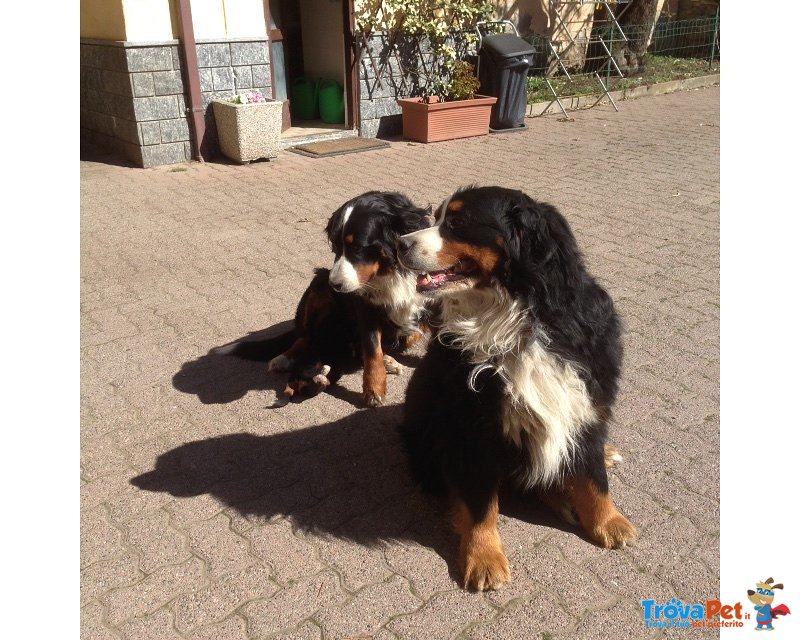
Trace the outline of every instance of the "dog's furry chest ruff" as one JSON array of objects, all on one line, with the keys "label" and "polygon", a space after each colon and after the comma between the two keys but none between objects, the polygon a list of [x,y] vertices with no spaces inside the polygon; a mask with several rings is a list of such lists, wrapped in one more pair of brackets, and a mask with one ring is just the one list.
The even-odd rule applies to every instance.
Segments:
[{"label": "dog's furry chest ruff", "polygon": [[439,335],[444,344],[458,348],[467,353],[474,366],[468,383],[474,391],[476,378],[484,370],[491,370],[503,380],[504,392],[500,410],[504,438],[527,453],[527,463],[517,479],[526,487],[549,485],[569,466],[578,436],[584,427],[596,419],[596,413],[586,387],[574,364],[563,360],[548,349],[549,340],[545,332],[535,327],[531,313],[501,288],[491,287],[462,291],[456,296],[445,296],[442,307],[442,324]]},{"label": "dog's furry chest ruff", "polygon": [[369,284],[358,291],[359,295],[372,304],[383,308],[389,320],[399,328],[401,334],[408,335],[419,331],[419,322],[424,310],[424,299],[416,290],[416,275],[395,272],[390,274],[376,276]]}]

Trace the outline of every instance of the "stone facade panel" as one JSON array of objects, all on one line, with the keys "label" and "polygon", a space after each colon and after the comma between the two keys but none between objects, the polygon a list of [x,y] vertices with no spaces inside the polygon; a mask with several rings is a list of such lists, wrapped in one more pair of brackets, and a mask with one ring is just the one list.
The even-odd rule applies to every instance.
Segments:
[{"label": "stone facade panel", "polygon": [[135,73],[130,76],[132,80],[134,97],[147,97],[154,96],[155,92],[153,74],[149,72],[142,73]]},{"label": "stone facade panel", "polygon": [[262,42],[252,42],[232,43],[230,48],[231,58],[230,64],[234,66],[240,66],[258,64],[267,64],[267,50],[266,41]]},{"label": "stone facade panel", "polygon": [[132,96],[133,92],[130,74],[116,71],[102,70],[102,81],[104,90],[119,95],[128,96]]},{"label": "stone facade panel", "polygon": [[380,118],[386,116],[401,114],[401,109],[395,98],[383,98],[381,99],[361,101],[360,106],[361,119],[367,119]]},{"label": "stone facade panel", "polygon": [[173,70],[153,73],[153,78],[155,95],[167,95],[182,94],[184,89],[180,71]]},{"label": "stone facade panel", "polygon": [[135,120],[140,122],[143,121],[171,119],[178,117],[177,104],[176,96],[159,96],[146,98],[133,98],[134,106]]},{"label": "stone facade panel", "polygon": [[135,121],[119,118],[113,118],[113,135],[127,142],[134,144],[141,144],[139,129]]},{"label": "stone facade panel", "polygon": [[167,143],[179,142],[189,140],[190,134],[188,122],[186,118],[180,118],[173,120],[161,121],[160,125],[161,133],[161,143]]},{"label": "stone facade panel", "polygon": [[235,67],[233,69],[235,86],[236,91],[243,89],[249,89],[253,87],[253,81],[251,67],[247,66]]},{"label": "stone facade panel", "polygon": [[141,151],[142,155],[142,163],[144,168],[148,168],[156,166],[179,163],[187,160],[184,142],[176,142],[178,143],[156,145],[143,147]]},{"label": "stone facade panel", "polygon": [[215,91],[220,91],[233,90],[235,86],[233,70],[229,67],[217,67],[212,69],[213,85]]},{"label": "stone facade panel", "polygon": [[169,47],[153,46],[155,47],[134,47],[126,50],[128,69],[131,72],[172,70],[172,54]]},{"label": "stone facade panel", "polygon": [[213,91],[213,74],[211,68],[199,68],[200,84],[200,88],[201,92],[208,92]]},{"label": "stone facade panel", "polygon": [[271,81],[270,68],[268,64],[262,64],[260,65],[254,65],[251,67],[252,81],[254,87],[267,87],[271,86]]},{"label": "stone facade panel", "polygon": [[227,67],[231,65],[230,47],[228,43],[210,43],[208,44],[197,44],[197,51],[198,67]]},{"label": "stone facade panel", "polygon": [[142,144],[147,145],[161,144],[161,138],[160,123],[157,121],[151,121],[149,122],[143,122],[139,123],[140,133]]},{"label": "stone facade panel", "polygon": [[98,91],[102,90],[103,86],[102,76],[103,78],[102,70],[94,67],[86,66],[81,66],[80,73],[80,87]]}]

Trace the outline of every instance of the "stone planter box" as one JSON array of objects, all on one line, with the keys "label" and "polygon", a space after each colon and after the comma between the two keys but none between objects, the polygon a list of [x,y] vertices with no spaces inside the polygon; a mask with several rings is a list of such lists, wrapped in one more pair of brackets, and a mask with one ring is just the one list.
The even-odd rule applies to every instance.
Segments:
[{"label": "stone planter box", "polygon": [[434,97],[430,104],[423,103],[420,97],[397,100],[402,109],[403,137],[426,143],[488,134],[492,106],[496,103],[497,97],[477,96],[473,99],[445,102],[436,102]]},{"label": "stone planter box", "polygon": [[260,159],[270,159],[276,157],[280,144],[283,105],[282,101],[269,101],[265,103],[243,104],[236,104],[215,99],[212,103],[219,139],[220,149],[225,156],[239,163],[245,163]]}]

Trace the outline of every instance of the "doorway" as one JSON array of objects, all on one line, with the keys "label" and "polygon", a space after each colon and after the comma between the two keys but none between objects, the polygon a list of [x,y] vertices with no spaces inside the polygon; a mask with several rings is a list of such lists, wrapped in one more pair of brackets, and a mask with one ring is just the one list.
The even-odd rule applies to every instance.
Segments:
[{"label": "doorway", "polygon": [[[357,123],[353,109],[354,102],[352,74],[347,71],[355,68],[352,49],[348,44],[351,40],[352,0],[269,0],[270,48],[272,66],[273,94],[275,99],[289,101],[284,113],[284,128],[282,139],[315,136],[325,137],[354,129]],[[342,94],[344,109],[337,108],[338,92]],[[319,108],[320,89],[324,101],[322,114]]]}]

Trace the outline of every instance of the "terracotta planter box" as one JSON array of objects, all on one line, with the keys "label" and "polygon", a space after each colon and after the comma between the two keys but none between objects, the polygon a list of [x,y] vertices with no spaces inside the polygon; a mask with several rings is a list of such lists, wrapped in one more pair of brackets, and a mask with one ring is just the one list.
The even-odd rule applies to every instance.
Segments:
[{"label": "terracotta planter box", "polygon": [[212,102],[221,151],[225,156],[239,163],[244,163],[260,159],[276,158],[280,145],[283,105],[282,101],[269,101],[265,103],[239,104],[216,100]]},{"label": "terracotta planter box", "polygon": [[447,102],[432,102],[428,104],[423,103],[421,98],[412,98],[397,100],[402,109],[403,137],[426,143],[488,134],[491,108],[498,101],[496,97],[477,96],[473,99]]}]

